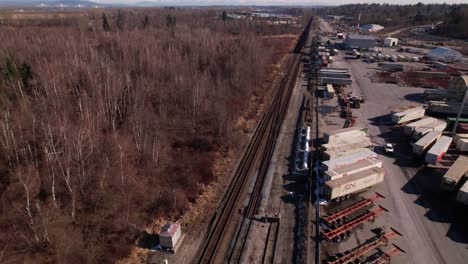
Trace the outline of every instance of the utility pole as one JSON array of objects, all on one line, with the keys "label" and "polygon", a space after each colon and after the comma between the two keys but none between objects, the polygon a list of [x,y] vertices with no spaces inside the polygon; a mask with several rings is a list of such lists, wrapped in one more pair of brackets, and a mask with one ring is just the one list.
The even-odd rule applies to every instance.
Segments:
[{"label": "utility pole", "polygon": [[461,114],[464,108],[465,102],[467,101],[468,97],[468,86],[465,86],[465,95],[461,104],[461,107],[457,115],[457,117],[455,121],[454,126],[453,125],[451,136],[454,137],[456,130],[456,128],[458,125]]}]

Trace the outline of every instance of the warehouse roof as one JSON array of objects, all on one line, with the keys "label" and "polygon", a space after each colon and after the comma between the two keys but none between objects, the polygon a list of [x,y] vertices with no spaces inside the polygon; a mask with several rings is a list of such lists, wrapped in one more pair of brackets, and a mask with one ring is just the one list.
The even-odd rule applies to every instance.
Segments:
[{"label": "warehouse roof", "polygon": [[430,51],[427,55],[429,57],[434,60],[442,61],[447,62],[452,62],[461,60],[464,56],[459,52],[455,50],[448,48],[443,47],[439,47]]}]

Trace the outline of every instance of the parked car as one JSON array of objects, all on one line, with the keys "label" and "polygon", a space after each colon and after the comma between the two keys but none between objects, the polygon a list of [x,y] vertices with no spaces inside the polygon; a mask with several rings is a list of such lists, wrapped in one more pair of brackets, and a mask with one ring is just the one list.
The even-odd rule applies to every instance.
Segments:
[{"label": "parked car", "polygon": [[386,153],[393,153],[394,151],[393,145],[390,143],[386,143],[384,147]]}]

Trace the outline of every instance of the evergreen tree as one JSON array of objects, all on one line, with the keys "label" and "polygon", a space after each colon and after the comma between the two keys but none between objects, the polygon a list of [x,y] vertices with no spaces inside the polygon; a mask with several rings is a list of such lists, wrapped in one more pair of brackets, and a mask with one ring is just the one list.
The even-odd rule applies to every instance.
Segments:
[{"label": "evergreen tree", "polygon": [[118,10],[117,18],[116,21],[116,25],[119,30],[122,31],[124,27],[124,21],[123,12],[122,14],[121,10]]},{"label": "evergreen tree", "polygon": [[222,12],[222,20],[225,21],[227,20],[227,14],[225,10]]},{"label": "evergreen tree", "polygon": [[28,87],[29,85],[29,81],[32,77],[32,72],[30,64],[24,63],[19,67],[19,73],[21,81],[24,87]]},{"label": "evergreen tree", "polygon": [[109,32],[110,30],[110,26],[107,18],[105,14],[103,12],[102,19],[102,23],[103,23],[102,25],[103,29],[105,32]]},{"label": "evergreen tree", "polygon": [[143,21],[143,27],[146,28],[149,24],[149,18],[146,14]]}]

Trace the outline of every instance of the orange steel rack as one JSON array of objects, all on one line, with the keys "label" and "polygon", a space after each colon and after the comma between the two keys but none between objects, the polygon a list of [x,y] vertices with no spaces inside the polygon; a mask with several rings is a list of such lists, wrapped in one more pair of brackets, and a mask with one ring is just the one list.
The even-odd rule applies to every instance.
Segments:
[{"label": "orange steel rack", "polygon": [[[325,262],[328,264],[346,264],[352,262],[370,252],[380,246],[384,246],[388,245],[388,241],[398,235],[403,236],[399,232],[391,228],[391,231],[377,239],[367,243],[359,246],[355,249],[351,251],[343,256],[335,260]],[[399,252],[395,250],[391,249],[388,253],[395,254]],[[395,246],[397,249],[402,251],[401,249]],[[376,263],[381,263],[380,261]]]},{"label": "orange steel rack", "polygon": [[362,223],[373,220],[381,213],[388,210],[384,208],[381,205],[377,210],[369,212],[339,227],[328,232],[324,232],[322,235],[326,240],[331,241],[335,238],[353,229]]},{"label": "orange steel rack", "polygon": [[352,205],[333,214],[329,216],[325,216],[321,218],[326,224],[330,225],[334,223],[334,222],[343,218],[360,209],[368,205],[373,204],[374,201],[380,198],[385,198],[384,196],[378,193],[375,193],[377,194],[373,197],[366,199],[360,201]]}]

